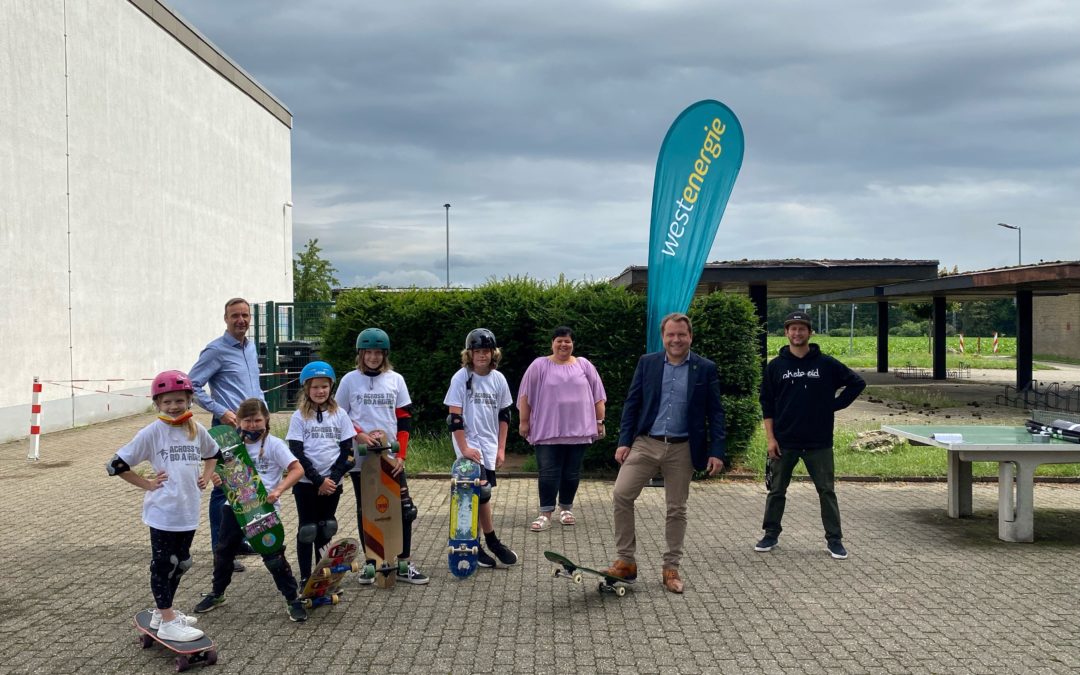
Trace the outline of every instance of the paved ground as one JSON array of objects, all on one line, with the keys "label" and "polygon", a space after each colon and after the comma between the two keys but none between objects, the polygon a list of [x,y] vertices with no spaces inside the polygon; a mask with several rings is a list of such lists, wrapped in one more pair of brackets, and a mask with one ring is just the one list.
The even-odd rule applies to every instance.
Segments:
[{"label": "paved ground", "polygon": [[[639,503],[640,583],[623,599],[551,577],[541,551],[550,548],[598,565],[610,561],[613,543],[609,482],[584,483],[578,501],[579,526],[535,534],[525,531],[538,503],[533,479],[508,479],[496,491],[497,530],[524,558],[514,569],[483,570],[463,582],[450,576],[441,550],[445,543],[448,494],[445,481],[415,480],[411,485],[420,509],[414,551],[432,584],[386,590],[350,585],[345,604],[318,610],[306,624],[290,624],[267,572],[252,557],[229,591],[229,603],[199,622],[220,645],[221,663],[209,672],[333,673],[356,672],[614,672],[671,673],[740,672],[960,673],[1073,672],[1080,668],[1080,485],[1037,485],[1036,544],[1007,544],[996,540],[995,485],[975,485],[975,517],[959,521],[945,518],[946,485],[842,483],[840,495],[851,559],[833,562],[824,551],[812,486],[794,484],[781,548],[769,554],[754,553],[764,496],[760,483],[717,481],[693,486],[684,574],[689,586],[684,596],[669,595],[658,582],[662,534],[662,490],[647,489]],[[44,436],[41,462],[25,463],[26,441],[0,445],[0,479],[5,497],[0,596],[0,672],[167,672],[172,662],[161,648],[139,649],[130,616],[149,605],[147,531],[140,521],[140,494],[128,484],[104,474],[105,460],[152,417],[145,416]],[[209,587],[211,558],[204,526],[195,539],[196,566],[181,582],[177,605],[189,609]],[[348,493],[339,514],[347,534],[355,534]],[[286,525],[295,528],[295,507],[285,500]]]}]

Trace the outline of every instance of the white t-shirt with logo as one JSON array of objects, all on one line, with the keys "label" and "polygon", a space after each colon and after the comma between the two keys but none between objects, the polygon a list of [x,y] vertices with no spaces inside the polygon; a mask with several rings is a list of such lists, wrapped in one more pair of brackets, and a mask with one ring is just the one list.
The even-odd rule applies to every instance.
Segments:
[{"label": "white t-shirt with logo", "polygon": [[[304,418],[298,409],[292,414],[286,441],[301,441],[304,446],[304,453],[318,473],[329,478],[330,470],[340,456],[340,442],[352,439],[356,434],[351,421],[340,405],[334,413],[323,412],[323,421],[319,422],[316,414],[309,418]],[[299,482],[312,482],[305,476]]]},{"label": "white t-shirt with logo", "polygon": [[[467,445],[481,451],[486,469],[494,470],[498,451],[499,433],[498,411],[513,405],[512,397],[505,377],[497,370],[492,370],[486,375],[480,375],[463,367],[453,377],[444,400],[444,405],[461,407]],[[454,438],[454,449],[458,458],[462,458],[462,451]]]},{"label": "white t-shirt with logo", "polygon": [[[354,370],[343,376],[335,398],[341,407],[346,411],[353,423],[365,432],[381,429],[387,433],[389,441],[394,441],[397,433],[397,422],[396,409],[410,405],[411,401],[404,378],[396,371],[387,371],[373,377]],[[359,463],[352,471],[358,472],[360,468]]]},{"label": "white t-shirt with logo", "polygon": [[131,441],[118,450],[117,455],[131,467],[148,460],[156,473],[165,472],[168,478],[158,489],[145,492],[142,519],[146,525],[162,531],[183,532],[197,530],[200,518],[201,490],[198,485],[198,479],[204,468],[203,460],[214,457],[218,452],[218,445],[201,424],[196,423],[196,438],[189,440],[186,425],[175,426],[157,420],[139,431]]},{"label": "white t-shirt with logo", "polygon": [[[260,447],[262,443],[262,439],[253,443],[244,443],[248,453],[253,462],[267,493],[271,492],[280,482],[289,465],[297,460],[285,442],[279,438],[272,435],[268,435],[260,457]],[[280,500],[273,505],[280,512]]]}]

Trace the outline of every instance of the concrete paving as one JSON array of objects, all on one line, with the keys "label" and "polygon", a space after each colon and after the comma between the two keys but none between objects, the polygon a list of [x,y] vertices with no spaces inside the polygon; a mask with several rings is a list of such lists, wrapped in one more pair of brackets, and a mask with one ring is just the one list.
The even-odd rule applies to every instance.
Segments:
[{"label": "concrete paving", "polygon": [[[996,538],[996,485],[975,485],[975,517],[952,521],[945,516],[946,484],[841,484],[838,489],[850,559],[836,562],[825,553],[815,494],[807,482],[792,485],[780,549],[755,554],[764,500],[760,482],[712,481],[692,486],[682,597],[667,593],[660,584],[664,491],[647,487],[638,505],[639,582],[623,599],[552,577],[541,552],[550,548],[600,566],[612,558],[611,483],[584,482],[577,501],[578,525],[537,534],[526,531],[537,506],[535,479],[501,480],[494,499],[498,534],[522,556],[518,567],[481,571],[465,581],[451,577],[445,563],[448,493],[445,480],[410,481],[420,513],[415,532],[414,557],[432,578],[430,586],[380,589],[348,583],[344,604],[315,610],[308,623],[292,624],[259,558],[243,558],[250,570],[235,577],[226,605],[202,617],[199,624],[219,645],[221,662],[206,672],[337,673],[568,673],[740,673],[1077,672],[1080,661],[1080,485],[1037,485],[1035,544],[1006,544]],[[40,462],[26,463],[26,441],[0,445],[0,482],[4,487],[3,544],[0,548],[0,672],[84,673],[167,672],[173,661],[159,646],[144,651],[136,644],[131,615],[152,604],[148,583],[149,535],[140,520],[141,493],[103,470],[107,458],[153,417],[142,416],[44,436]],[[189,610],[210,587],[211,558],[205,522],[194,539],[195,566],[180,584],[176,607]],[[356,535],[349,485],[338,513],[345,535]],[[285,499],[284,518],[291,535],[296,525],[294,502]]]}]

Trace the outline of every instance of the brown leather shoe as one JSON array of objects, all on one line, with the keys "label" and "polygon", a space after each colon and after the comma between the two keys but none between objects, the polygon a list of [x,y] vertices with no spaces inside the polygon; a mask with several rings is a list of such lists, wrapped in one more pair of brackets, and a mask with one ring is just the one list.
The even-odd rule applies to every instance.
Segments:
[{"label": "brown leather shoe", "polygon": [[676,568],[663,568],[663,584],[668,591],[678,594],[682,594],[684,589],[684,585]]},{"label": "brown leather shoe", "polygon": [[603,572],[608,575],[618,577],[628,582],[632,582],[636,580],[637,572],[637,565],[634,563],[627,563],[618,558],[613,564]]}]

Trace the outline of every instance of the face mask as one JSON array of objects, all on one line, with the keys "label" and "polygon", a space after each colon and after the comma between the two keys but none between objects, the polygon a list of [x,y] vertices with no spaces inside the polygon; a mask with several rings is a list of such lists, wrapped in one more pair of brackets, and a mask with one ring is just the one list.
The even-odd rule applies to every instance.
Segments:
[{"label": "face mask", "polygon": [[193,412],[189,410],[174,418],[163,413],[158,415],[158,419],[172,426],[179,426],[183,424],[193,416]]},{"label": "face mask", "polygon": [[265,430],[260,429],[258,430],[241,430],[241,435],[244,441],[248,443],[254,442],[260,439],[264,431]]}]

